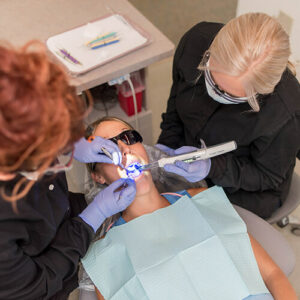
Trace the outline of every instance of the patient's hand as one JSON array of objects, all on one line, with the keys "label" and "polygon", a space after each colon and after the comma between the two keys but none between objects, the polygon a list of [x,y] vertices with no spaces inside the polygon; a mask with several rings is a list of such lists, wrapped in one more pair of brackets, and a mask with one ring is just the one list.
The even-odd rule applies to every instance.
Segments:
[{"label": "patient's hand", "polygon": [[106,300],[104,298],[98,289],[98,288],[95,287],[95,289],[97,297],[98,300]]}]

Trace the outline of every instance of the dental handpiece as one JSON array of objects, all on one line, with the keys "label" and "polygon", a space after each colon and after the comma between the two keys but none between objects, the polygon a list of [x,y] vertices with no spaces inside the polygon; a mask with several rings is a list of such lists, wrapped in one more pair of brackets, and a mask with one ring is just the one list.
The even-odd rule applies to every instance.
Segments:
[{"label": "dental handpiece", "polygon": [[102,152],[108,157],[112,160],[113,160],[113,158],[109,151],[107,149],[103,147],[101,147]]},{"label": "dental handpiece", "polygon": [[140,166],[140,170],[142,171],[158,167],[163,167],[167,164],[172,164],[176,162],[177,161],[182,161],[188,163],[190,163],[198,160],[202,160],[214,157],[234,150],[238,147],[235,141],[231,141],[229,142],[228,142],[209,147],[202,148],[198,150],[188,153],[178,155],[170,157],[162,158],[155,162],[146,165],[142,165]]}]

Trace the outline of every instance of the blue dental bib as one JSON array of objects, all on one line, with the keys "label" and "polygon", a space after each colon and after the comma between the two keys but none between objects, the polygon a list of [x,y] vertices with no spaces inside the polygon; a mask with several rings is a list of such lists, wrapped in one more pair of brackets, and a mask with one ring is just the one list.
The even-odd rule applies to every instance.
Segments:
[{"label": "blue dental bib", "polygon": [[254,299],[273,299],[265,286],[260,274],[251,246],[245,225],[230,203],[222,188],[218,187],[213,187],[196,195],[192,198],[184,196],[172,205],[142,216],[122,225],[114,227],[109,231],[104,239],[98,241],[91,245],[86,255],[82,260],[84,268],[105,299],[136,300],[180,300],[185,299],[194,300],[198,299],[205,300],[231,300],[252,299],[252,294]]}]

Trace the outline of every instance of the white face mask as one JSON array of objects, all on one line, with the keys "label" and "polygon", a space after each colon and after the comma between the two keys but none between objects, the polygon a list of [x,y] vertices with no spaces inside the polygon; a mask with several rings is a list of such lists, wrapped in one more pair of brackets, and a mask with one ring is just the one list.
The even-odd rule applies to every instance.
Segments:
[{"label": "white face mask", "polygon": [[48,168],[41,173],[37,171],[21,171],[18,173],[22,175],[25,177],[29,180],[37,181],[42,174],[45,175],[49,175],[61,172],[70,170],[73,166],[72,162],[73,160],[73,153],[72,151],[71,157],[64,156],[69,160],[64,164],[65,163],[59,163],[55,165]]},{"label": "white face mask", "polygon": [[[51,167],[45,170],[42,174],[47,175],[49,175],[65,171],[67,171],[71,169],[73,165],[68,166],[68,167],[60,165],[57,165],[59,166]],[[29,180],[37,181],[41,173],[34,171],[30,172],[22,171],[18,173],[22,175],[25,177]]]},{"label": "white face mask", "polygon": [[[248,97],[234,97],[230,95],[225,92],[219,90],[219,89],[213,80],[209,70],[206,69],[204,72],[205,74],[205,83],[208,94],[211,98],[220,103],[225,104],[237,104],[244,103],[248,101]],[[209,64],[207,61],[207,66],[209,66]]]}]

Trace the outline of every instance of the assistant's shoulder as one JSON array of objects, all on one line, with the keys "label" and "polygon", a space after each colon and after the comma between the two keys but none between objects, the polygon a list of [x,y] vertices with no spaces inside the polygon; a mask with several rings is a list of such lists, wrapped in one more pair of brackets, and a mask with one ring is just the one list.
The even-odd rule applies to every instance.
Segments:
[{"label": "assistant's shoulder", "polygon": [[182,74],[186,81],[192,81],[199,75],[198,66],[201,60],[204,53],[209,47],[214,38],[223,25],[219,23],[201,22],[192,27],[192,28],[183,35],[176,50],[174,58],[173,71],[175,70],[181,74]]},{"label": "assistant's shoulder", "polygon": [[293,115],[297,114],[296,115],[300,116],[300,86],[299,82],[295,76],[288,70],[286,70],[283,74],[281,79],[278,85],[276,86],[275,91],[279,98],[281,102],[289,114]]},{"label": "assistant's shoulder", "polygon": [[199,51],[199,47],[203,49],[203,51],[207,50],[216,35],[223,26],[223,24],[219,23],[206,22],[202,22],[195,25],[184,34],[180,41],[177,49],[188,46],[193,45],[191,46],[198,48],[198,53],[202,51]]},{"label": "assistant's shoulder", "polygon": [[[16,201],[17,212],[14,210],[11,202],[5,200],[0,195],[0,220],[12,218],[24,220],[27,218],[39,217],[46,216],[53,219],[62,218],[69,206],[67,181],[64,172],[53,175],[46,175],[35,183],[24,197]],[[4,192],[8,195],[11,195],[14,187],[18,184],[22,177],[20,174],[14,179],[1,185]]]},{"label": "assistant's shoulder", "polygon": [[197,37],[201,37],[212,40],[219,31],[219,30],[225,25],[221,23],[207,22],[203,21],[205,22],[201,22],[195,25],[190,29],[188,30],[184,36],[189,36],[190,38]]}]

